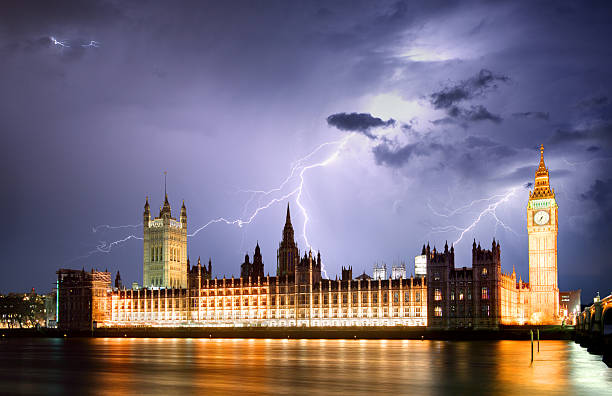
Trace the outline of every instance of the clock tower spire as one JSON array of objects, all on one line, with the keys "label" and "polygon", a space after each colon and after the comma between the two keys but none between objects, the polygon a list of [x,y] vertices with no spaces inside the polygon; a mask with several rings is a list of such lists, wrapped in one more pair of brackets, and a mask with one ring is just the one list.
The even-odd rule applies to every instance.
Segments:
[{"label": "clock tower spire", "polygon": [[559,313],[559,300],[557,258],[558,212],[558,206],[556,202],[554,190],[550,187],[549,172],[545,165],[544,158],[544,148],[541,144],[540,151],[540,162],[535,174],[534,190],[530,191],[527,209],[527,221],[529,253],[529,277],[531,293],[530,304],[530,322],[535,323],[555,323]]}]

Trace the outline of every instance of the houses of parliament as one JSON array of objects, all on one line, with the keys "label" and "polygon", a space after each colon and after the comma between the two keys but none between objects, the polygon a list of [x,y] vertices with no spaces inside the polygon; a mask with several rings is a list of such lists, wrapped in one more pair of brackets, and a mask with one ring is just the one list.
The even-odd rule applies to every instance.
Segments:
[{"label": "houses of parliament", "polygon": [[96,327],[177,327],[186,326],[219,327],[265,326],[274,327],[377,326],[423,326],[442,329],[465,328],[496,328],[505,324],[560,324],[559,291],[557,281],[557,254],[558,208],[544,161],[544,150],[542,145],[534,185],[527,202],[529,282],[518,279],[514,270],[510,273],[501,272],[501,244],[493,239],[489,250],[473,241],[471,267],[455,267],[454,246],[445,245],[442,251],[424,244],[420,256],[426,264],[426,272],[415,276],[377,276],[373,279],[365,273],[353,278],[352,267],[342,267],[341,279],[326,279],[321,276],[322,254],[308,249],[301,253],[295,239],[289,204],[286,209],[285,222],[277,251],[275,276],[264,275],[264,262],[258,242],[251,259],[247,253],[240,267],[240,277],[222,278],[213,277],[212,259],[203,265],[199,257],[193,265],[187,255],[187,209],[183,201],[178,220],[173,216],[167,193],[157,216],[153,218],[147,197],[143,213],[143,283],[130,288],[124,288],[118,272],[113,286],[108,272],[61,269],[57,271],[58,326],[63,329],[86,330]]}]

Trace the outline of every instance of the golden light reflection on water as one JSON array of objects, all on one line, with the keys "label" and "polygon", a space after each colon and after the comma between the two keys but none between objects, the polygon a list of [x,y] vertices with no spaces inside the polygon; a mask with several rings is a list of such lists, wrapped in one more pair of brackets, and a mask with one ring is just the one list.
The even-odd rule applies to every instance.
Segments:
[{"label": "golden light reflection on water", "polygon": [[[29,340],[25,346],[12,341],[16,362],[0,364],[0,394],[15,388],[26,394],[57,393],[136,394],[147,395],[185,393],[227,394],[239,392],[246,394],[296,394],[329,393],[361,394],[382,393],[445,394],[472,393],[513,394],[556,394],[605,393],[612,387],[612,372],[599,359],[572,342],[558,341],[543,341],[534,362],[530,362],[530,343],[525,341],[461,342],[394,340],[349,340],[149,339],[111,338],[105,339]],[[37,384],[23,384],[29,378],[37,378]]]}]

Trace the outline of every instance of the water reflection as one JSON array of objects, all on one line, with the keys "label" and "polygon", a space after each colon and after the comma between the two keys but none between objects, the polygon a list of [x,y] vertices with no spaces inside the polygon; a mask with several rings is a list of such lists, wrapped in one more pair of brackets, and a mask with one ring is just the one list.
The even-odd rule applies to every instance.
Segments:
[{"label": "water reflection", "polygon": [[164,394],[205,392],[209,394],[226,394],[238,391],[247,394],[294,394],[339,392],[350,394],[389,393],[445,394],[470,393],[514,394],[518,392],[530,394],[606,393],[612,385],[612,372],[599,359],[572,342],[558,341],[543,341],[534,362],[530,363],[530,343],[521,341],[467,342],[389,340],[353,340],[139,339],[117,338],[113,339],[11,339],[0,341],[0,393],[35,394]]}]

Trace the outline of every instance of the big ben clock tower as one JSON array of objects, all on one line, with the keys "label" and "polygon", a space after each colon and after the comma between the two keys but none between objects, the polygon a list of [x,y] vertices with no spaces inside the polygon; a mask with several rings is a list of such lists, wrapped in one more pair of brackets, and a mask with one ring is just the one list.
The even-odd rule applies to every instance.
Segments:
[{"label": "big ben clock tower", "polygon": [[534,191],[530,193],[527,209],[527,219],[529,263],[529,278],[531,294],[530,299],[531,323],[554,323],[559,313],[559,295],[557,269],[558,206],[555,200],[554,190],[550,188],[548,170],[545,165],[543,155],[544,149],[543,144],[540,149],[541,153],[539,166],[535,173],[535,180]]}]

